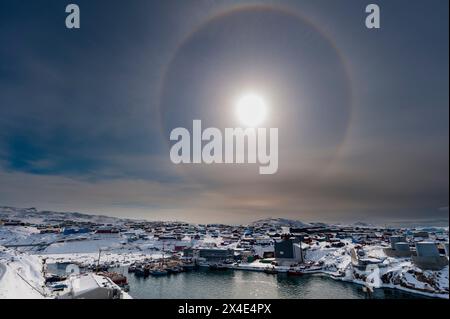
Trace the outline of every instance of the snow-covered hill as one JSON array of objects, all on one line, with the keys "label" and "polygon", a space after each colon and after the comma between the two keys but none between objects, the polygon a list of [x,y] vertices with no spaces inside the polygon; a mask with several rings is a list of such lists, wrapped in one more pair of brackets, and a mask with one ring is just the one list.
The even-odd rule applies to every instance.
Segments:
[{"label": "snow-covered hill", "polygon": [[35,208],[19,208],[4,206],[0,206],[0,219],[8,219],[19,220],[24,222],[35,223],[46,223],[54,221],[55,222],[62,220],[69,220],[83,222],[88,222],[102,224],[113,224],[122,220],[120,218],[98,215],[94,215],[86,214],[75,212],[64,212],[44,211],[40,211]]},{"label": "snow-covered hill", "polygon": [[251,224],[253,226],[264,225],[264,224],[268,225],[272,225],[274,227],[287,227],[302,228],[311,227],[314,225],[309,223],[305,223],[301,221],[282,218],[266,218],[268,219],[264,219],[258,220],[256,221]]}]

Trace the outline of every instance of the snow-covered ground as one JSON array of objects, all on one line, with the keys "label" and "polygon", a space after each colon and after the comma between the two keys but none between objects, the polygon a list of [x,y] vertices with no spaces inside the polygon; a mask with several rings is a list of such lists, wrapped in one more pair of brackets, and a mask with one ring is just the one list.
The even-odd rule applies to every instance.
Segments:
[{"label": "snow-covered ground", "polygon": [[365,258],[376,260],[380,260],[379,264],[368,266],[367,269],[361,271],[353,267],[352,263],[351,250],[356,246],[348,242],[346,247],[338,248],[325,248],[325,243],[314,245],[306,252],[306,260],[323,264],[323,273],[331,275],[344,274],[336,278],[342,280],[373,287],[374,288],[393,288],[439,298],[449,298],[449,268],[448,266],[439,271],[423,271],[414,265],[410,258],[394,258],[386,256],[382,246],[365,246],[363,249]]},{"label": "snow-covered ground", "polygon": [[[229,242],[221,237],[204,234],[195,240],[191,234],[181,239],[158,240],[153,234],[138,230],[129,232],[136,235],[146,235],[131,240],[126,231],[112,234],[98,234],[91,232],[80,234],[63,235],[62,233],[41,233],[36,226],[0,226],[0,298],[52,298],[52,295],[44,285],[43,264],[64,263],[74,263],[80,266],[92,266],[98,263],[112,265],[128,265],[134,262],[159,258],[170,255],[169,251],[179,247],[220,247],[239,250],[237,241]],[[340,240],[343,247],[335,248],[326,241],[314,241],[309,245],[303,244],[305,251],[305,259],[308,264],[320,269],[320,273],[338,280],[344,280],[376,288],[383,287],[395,288],[440,298],[449,298],[449,266],[439,271],[424,271],[415,266],[410,258],[395,258],[387,256],[384,251],[386,244],[381,241],[376,244],[356,245],[350,239]],[[47,214],[41,215],[32,209],[26,210],[20,214],[8,208],[7,212],[12,211],[13,218],[26,216],[27,220],[39,223],[48,223],[56,219],[61,219],[68,216],[57,213],[57,215]],[[84,221],[106,222],[124,226],[123,220],[99,216],[95,217],[87,217],[81,214],[73,213],[69,217]],[[244,270],[263,270],[271,264],[257,262],[243,263],[234,268]],[[273,250],[273,245],[263,245],[253,244],[252,249],[255,255],[262,256],[264,252]],[[355,264],[355,248],[371,266],[363,270]],[[275,228],[285,229],[286,220],[281,219],[260,221],[254,224],[274,223]],[[289,266],[279,266],[278,271],[287,271]],[[310,225],[298,222],[294,226]]]},{"label": "snow-covered ground", "polygon": [[38,257],[31,255],[16,252],[13,250],[0,249],[0,299],[36,299],[45,298],[45,293],[43,288],[44,284],[44,279],[40,271],[42,265]]}]

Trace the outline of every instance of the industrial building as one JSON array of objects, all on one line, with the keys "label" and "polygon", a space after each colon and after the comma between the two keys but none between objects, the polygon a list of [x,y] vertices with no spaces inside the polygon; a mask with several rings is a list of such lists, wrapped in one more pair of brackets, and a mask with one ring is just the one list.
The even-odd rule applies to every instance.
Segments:
[{"label": "industrial building", "polygon": [[120,299],[129,298],[129,295],[123,292],[112,280],[107,277],[91,273],[74,276],[69,279],[69,284],[68,291],[62,294],[59,298],[62,299]]},{"label": "industrial building", "polygon": [[406,238],[407,237],[398,235],[396,236],[391,236],[390,239],[391,247],[394,251],[396,249],[395,244],[401,242],[406,242]]},{"label": "industrial building", "polygon": [[183,256],[188,258],[199,259],[203,259],[208,262],[223,262],[227,260],[233,260],[234,256],[234,250],[230,249],[208,248],[200,248],[196,249],[188,248],[183,250]]},{"label": "industrial building", "polygon": [[303,252],[299,238],[290,238],[286,236],[281,238],[281,240],[275,242],[274,248],[275,250],[275,258],[280,262],[303,262]]},{"label": "industrial building", "polygon": [[418,258],[419,257],[435,257],[439,256],[439,252],[437,247],[435,243],[433,242],[419,242],[414,246],[416,246],[416,250]]},{"label": "industrial building", "polygon": [[398,236],[390,236],[389,238],[391,247],[389,248],[385,248],[384,251],[387,256],[404,258],[412,256],[413,253],[408,242],[406,241],[406,237],[397,235]]},{"label": "industrial building", "polygon": [[439,270],[443,268],[448,265],[448,258],[444,256],[441,256],[437,247],[436,243],[432,242],[417,242],[416,245],[416,252],[417,256],[412,257],[414,264],[418,267],[422,269],[429,270]]}]

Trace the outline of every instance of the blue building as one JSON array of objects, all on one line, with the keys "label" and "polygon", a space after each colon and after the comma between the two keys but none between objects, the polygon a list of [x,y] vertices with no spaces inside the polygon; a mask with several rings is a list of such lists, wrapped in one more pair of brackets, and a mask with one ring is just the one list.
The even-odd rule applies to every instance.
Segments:
[{"label": "blue building", "polygon": [[88,233],[90,232],[90,229],[86,228],[64,228],[63,231],[63,235],[81,234]]}]

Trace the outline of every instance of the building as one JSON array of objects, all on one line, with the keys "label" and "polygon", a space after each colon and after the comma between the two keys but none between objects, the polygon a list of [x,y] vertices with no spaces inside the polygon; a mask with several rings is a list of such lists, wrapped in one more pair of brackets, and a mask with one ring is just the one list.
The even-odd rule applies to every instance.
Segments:
[{"label": "building", "polygon": [[410,248],[409,244],[406,240],[406,237],[402,235],[394,235],[389,237],[389,239],[391,247],[383,249],[386,255],[390,257],[406,258],[411,256],[413,253]]},{"label": "building", "polygon": [[414,232],[413,233],[413,237],[416,238],[422,238],[426,239],[429,238],[429,233],[425,231],[416,231]]},{"label": "building", "polygon": [[398,236],[392,236],[390,237],[391,249],[395,250],[396,249],[395,244],[399,242],[406,242],[406,240],[405,236],[400,236],[396,235]]},{"label": "building", "polygon": [[440,254],[436,244],[433,242],[416,242],[416,248],[417,256],[412,257],[414,264],[418,267],[425,270],[439,270],[443,268],[448,265],[448,258],[445,256],[440,256]]},{"label": "building", "polygon": [[196,249],[188,248],[183,250],[183,256],[187,258],[199,259],[203,259],[208,262],[223,262],[227,260],[234,260],[234,250],[230,249],[210,248],[198,248]]},{"label": "building", "polygon": [[99,226],[95,232],[97,234],[104,234],[115,235],[119,234],[119,230],[114,227],[110,226],[101,226],[100,228]]},{"label": "building", "polygon": [[367,257],[364,251],[362,250],[352,249],[351,252],[351,260],[353,267],[359,270],[364,271],[371,267],[375,266],[379,268],[385,266],[383,263],[384,259]]},{"label": "building", "polygon": [[303,262],[303,252],[300,240],[296,238],[291,238],[286,236],[281,238],[281,240],[275,242],[274,246],[275,252],[274,254],[276,259],[281,262],[285,261],[294,262]]},{"label": "building", "polygon": [[3,222],[3,226],[25,226],[25,223],[20,221],[21,220],[7,220]]},{"label": "building", "polygon": [[409,243],[405,242],[398,242],[396,243],[395,244],[395,250],[399,252],[405,252],[410,253],[410,248]]},{"label": "building", "polygon": [[68,291],[58,298],[65,299],[122,299],[129,298],[129,295],[123,292],[110,278],[103,276],[95,274],[84,274],[80,275],[74,276],[69,279],[69,286]]},{"label": "building", "polygon": [[431,242],[417,242],[416,245],[417,256],[420,257],[437,257],[440,255],[437,247],[435,243]]},{"label": "building", "polygon": [[65,227],[62,231],[63,235],[81,234],[85,234],[90,232],[90,229],[86,228],[74,228]]}]

